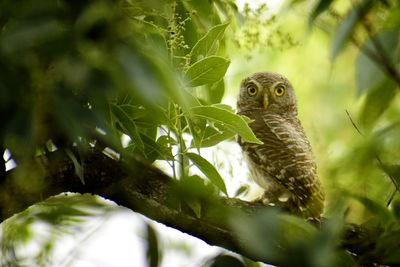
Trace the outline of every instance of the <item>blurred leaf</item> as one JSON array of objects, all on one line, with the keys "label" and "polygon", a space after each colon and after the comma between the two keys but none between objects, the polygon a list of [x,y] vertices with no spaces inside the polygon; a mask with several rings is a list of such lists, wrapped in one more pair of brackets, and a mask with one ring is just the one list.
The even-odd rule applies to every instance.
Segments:
[{"label": "blurred leaf", "polygon": [[3,30],[0,40],[0,51],[1,51],[17,59],[16,54],[19,53],[25,53],[31,49],[36,48],[46,48],[48,44],[50,44],[56,40],[65,38],[67,32],[65,27],[58,21],[54,19],[42,19],[34,21],[31,20],[8,26],[4,32]]},{"label": "blurred leaf", "polygon": [[379,53],[384,53],[387,55],[391,55],[389,59],[391,64],[395,64],[400,61],[400,31],[396,30],[396,31],[385,32],[381,32],[366,41],[363,45],[360,51],[356,61],[357,78],[358,86],[358,94],[360,95],[367,92],[375,87],[385,79],[386,75],[377,64],[379,64],[370,59],[363,51],[371,51],[376,54],[377,52],[373,44],[374,39],[379,42],[382,46],[383,51],[379,51]]},{"label": "blurred leaf", "polygon": [[134,94],[141,102],[147,106],[160,106],[165,107],[167,102],[167,97],[168,93],[175,96],[177,87],[174,80],[175,76],[165,62],[162,61],[160,53],[156,55],[153,53],[139,53],[140,50],[134,50],[134,47],[122,46],[117,49],[117,53],[116,57],[120,64],[123,72],[120,78],[122,81],[127,78],[127,83]]},{"label": "blurred leaf", "polygon": [[185,6],[186,10],[192,13],[192,18],[194,25],[198,32],[202,32],[202,31],[206,32],[208,28],[212,25],[220,24],[221,20],[218,13],[218,10],[215,8],[214,3],[207,0],[198,0],[196,1],[181,1],[184,6]]},{"label": "blurred leaf", "polygon": [[346,17],[341,21],[336,30],[333,40],[332,48],[331,53],[331,59],[335,59],[346,43],[351,36],[358,22],[364,18],[364,17],[373,6],[374,0],[362,0],[361,2],[354,6]]},{"label": "blurred leaf", "polygon": [[146,254],[149,261],[149,266],[152,267],[158,267],[161,261],[160,257],[161,255],[157,234],[155,230],[150,224],[146,224],[147,226],[147,250]]},{"label": "blurred leaf", "polygon": [[140,150],[144,150],[144,145],[142,140],[140,136],[136,125],[134,120],[120,107],[118,105],[112,104],[111,106],[112,112],[116,118],[119,122],[124,132],[125,133],[134,141],[136,146],[138,146]]},{"label": "blurred leaf", "polygon": [[245,267],[244,263],[239,259],[236,257],[229,255],[220,254],[213,259],[211,264],[208,266],[213,267]]},{"label": "blurred leaf", "polygon": [[223,78],[230,63],[227,59],[217,56],[210,56],[198,61],[189,67],[185,74],[185,79],[188,83],[188,85],[194,87],[210,83],[216,82]]},{"label": "blurred leaf", "polygon": [[228,23],[220,24],[213,27],[206,33],[206,35],[201,38],[193,47],[190,54],[191,56],[191,62],[193,63],[199,60],[207,57],[216,53],[214,52],[217,51],[219,42],[222,38],[225,30],[226,28],[229,24],[229,21]]},{"label": "blurred leaf", "polygon": [[393,217],[389,210],[385,207],[371,199],[362,196],[351,194],[350,195],[351,197],[359,201],[369,212],[377,217],[381,223],[386,224],[388,224],[393,221]]},{"label": "blurred leaf", "polygon": [[199,107],[195,107],[190,110],[193,116],[207,119],[214,122],[218,123],[225,127],[231,131],[239,134],[242,138],[248,142],[256,143],[261,145],[262,143],[254,134],[248,125],[245,119],[241,116],[233,113],[225,109],[214,106],[201,106]]},{"label": "blurred leaf", "polygon": [[400,228],[398,222],[396,222],[386,228],[384,233],[378,238],[375,250],[375,255],[382,259],[385,264],[389,266],[398,264],[400,261]]},{"label": "blurred leaf", "polygon": [[[251,216],[246,215],[236,216],[231,218],[231,224],[235,232],[237,233],[242,245],[246,247],[251,253],[266,260],[274,265],[283,265],[284,262],[289,262],[299,256],[299,255],[290,254],[291,258],[287,257],[290,248],[296,243],[302,240],[305,242],[308,241],[312,241],[313,237],[316,233],[316,229],[309,225],[304,221],[298,218],[289,219],[288,215],[283,215],[276,209],[272,207],[268,207],[258,214]],[[297,262],[299,266],[305,266],[301,262]]]},{"label": "blurred leaf", "polygon": [[396,87],[396,83],[389,78],[385,78],[381,83],[377,84],[377,86],[368,92],[364,103],[361,111],[360,118],[362,125],[368,129],[372,127],[377,120],[382,114],[390,105],[394,98],[397,92]]},{"label": "blurred leaf", "polygon": [[382,164],[381,169],[391,178],[392,182],[396,188],[400,188],[400,164]]},{"label": "blurred leaf", "polygon": [[332,4],[333,0],[319,0],[315,5],[311,14],[309,18],[309,24],[311,25],[318,16],[323,12],[328,9],[331,4]]},{"label": "blurred leaf", "polygon": [[214,166],[205,159],[199,155],[198,154],[190,153],[186,153],[186,156],[204,173],[214,185],[218,187],[226,196],[227,192],[226,187],[224,181]]},{"label": "blurred leaf", "polygon": [[246,194],[249,190],[249,185],[243,185],[239,187],[234,194],[234,196],[235,198],[243,194]]},{"label": "blurred leaf", "polygon": [[194,213],[196,217],[197,218],[201,218],[201,203],[199,199],[185,199],[186,204],[187,204]]}]

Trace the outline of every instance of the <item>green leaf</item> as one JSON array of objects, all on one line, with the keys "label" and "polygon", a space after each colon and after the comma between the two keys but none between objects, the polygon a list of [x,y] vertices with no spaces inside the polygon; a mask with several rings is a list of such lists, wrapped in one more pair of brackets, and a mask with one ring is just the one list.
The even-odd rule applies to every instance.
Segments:
[{"label": "green leaf", "polygon": [[243,185],[239,187],[234,194],[234,196],[235,198],[241,195],[245,195],[249,190],[249,185]]},{"label": "green leaf", "polygon": [[143,155],[148,161],[152,162],[157,159],[166,160],[172,160],[174,159],[169,141],[172,143],[176,141],[165,136],[161,136],[157,141],[145,134],[139,133],[144,145],[144,148],[141,150],[137,148],[136,144],[132,144],[127,147],[127,150],[131,152]]},{"label": "green leaf", "polygon": [[310,26],[318,16],[327,9],[329,8],[329,7],[333,1],[334,0],[320,0],[315,6],[310,16],[309,21]]},{"label": "green leaf", "polygon": [[199,199],[185,199],[186,204],[187,204],[194,213],[196,217],[197,218],[201,218],[201,203]]},{"label": "green leaf", "polygon": [[221,79],[221,80],[213,84],[210,89],[210,102],[213,103],[220,103],[224,95],[225,91],[225,83],[223,79]]},{"label": "green leaf", "polygon": [[223,127],[219,124],[215,123],[214,126],[207,126],[204,131],[202,137],[201,135],[201,140],[197,147],[209,147],[214,146],[219,143],[227,139],[232,138],[235,134],[236,133],[230,130],[225,127]]},{"label": "green leaf", "polygon": [[241,116],[229,111],[225,109],[214,106],[198,106],[200,107],[195,107],[190,110],[192,116],[198,117],[206,119],[210,121],[219,123],[231,131],[240,135],[245,141],[259,144],[263,144],[254,134],[251,129],[248,125],[247,121]]},{"label": "green leaf", "polygon": [[185,74],[185,79],[188,83],[188,85],[194,87],[210,83],[216,82],[223,78],[230,63],[230,61],[224,58],[217,56],[210,56],[199,61],[195,63],[189,67]]},{"label": "green leaf", "polygon": [[143,107],[137,106],[130,104],[118,104],[119,107],[133,120],[135,120],[146,116],[147,115],[147,111]]},{"label": "green leaf", "polygon": [[331,58],[333,59],[337,56],[344,46],[345,44],[351,36],[357,24],[368,12],[372,8],[374,0],[363,0],[351,10],[349,14],[341,21],[337,28],[334,36],[331,54]]},{"label": "green leaf", "polygon": [[73,163],[75,171],[75,173],[79,178],[83,185],[85,185],[84,174],[84,169],[83,165],[81,165],[78,161],[76,157],[70,149],[66,149],[66,153],[69,158],[70,158]]},{"label": "green leaf", "polygon": [[373,41],[378,41],[382,46],[383,51],[379,51],[391,56],[389,59],[393,65],[400,61],[400,31],[396,30],[396,31],[381,32],[366,41],[363,45],[357,58],[356,62],[358,89],[358,94],[360,95],[372,89],[382,82],[385,77],[385,75],[377,63],[370,59],[371,58],[362,51],[371,51],[375,53],[376,49],[374,48]]},{"label": "green leaf", "polygon": [[222,178],[218,172],[212,164],[202,157],[200,155],[192,153],[186,153],[186,156],[204,173],[214,185],[215,185],[227,196],[227,192],[225,184]]},{"label": "green leaf", "polygon": [[391,102],[392,102],[397,91],[396,88],[396,83],[388,78],[386,78],[368,93],[361,111],[360,119],[363,126],[368,129],[372,127],[382,114],[389,106]]},{"label": "green leaf", "polygon": [[236,257],[229,255],[225,255],[221,254],[214,258],[212,264],[211,263],[210,267],[245,267],[244,263],[239,259]]},{"label": "green leaf", "polygon": [[138,132],[138,130],[134,120],[126,113],[126,111],[119,106],[112,103],[111,108],[112,112],[120,124],[125,134],[126,133],[135,143],[135,145],[139,147],[139,149],[143,150],[144,146],[143,142]]},{"label": "green leaf", "polygon": [[190,54],[191,56],[191,62],[195,62],[199,60],[207,57],[215,53],[213,51],[217,51],[219,42],[222,38],[225,30],[226,28],[229,24],[229,22],[217,25],[213,27],[194,45]]},{"label": "green leaf", "polygon": [[383,164],[381,167],[384,172],[391,178],[392,182],[396,188],[400,188],[400,164],[395,165],[389,164]]},{"label": "green leaf", "polygon": [[373,201],[373,200],[366,197],[352,194],[350,194],[350,196],[359,201],[370,213],[379,218],[380,222],[385,223],[383,224],[388,224],[393,221],[393,219],[392,215],[388,209],[384,206],[377,202]]},{"label": "green leaf", "polygon": [[154,228],[149,224],[147,224],[147,252],[146,254],[149,261],[149,266],[151,267],[155,267],[159,266],[161,256],[159,247],[157,234]]}]

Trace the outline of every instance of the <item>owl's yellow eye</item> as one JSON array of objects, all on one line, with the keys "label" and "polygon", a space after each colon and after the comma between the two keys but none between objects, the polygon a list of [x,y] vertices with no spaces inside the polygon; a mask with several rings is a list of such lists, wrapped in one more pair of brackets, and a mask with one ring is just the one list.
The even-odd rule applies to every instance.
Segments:
[{"label": "owl's yellow eye", "polygon": [[283,96],[285,92],[285,86],[280,84],[281,85],[277,85],[275,89],[275,94],[278,96]]},{"label": "owl's yellow eye", "polygon": [[253,84],[249,84],[247,87],[247,91],[250,96],[253,96],[257,94],[257,87]]}]

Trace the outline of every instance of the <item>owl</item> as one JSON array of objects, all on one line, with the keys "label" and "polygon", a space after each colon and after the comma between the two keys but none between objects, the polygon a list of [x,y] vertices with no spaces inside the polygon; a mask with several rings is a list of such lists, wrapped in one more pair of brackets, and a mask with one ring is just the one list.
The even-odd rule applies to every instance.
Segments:
[{"label": "owl", "polygon": [[257,184],[264,189],[264,193],[260,200],[265,204],[275,205],[283,208],[294,214],[310,220],[319,220],[324,207],[324,193],[316,171],[316,165],[310,144],[298,118],[296,96],[293,88],[288,79],[278,73],[268,72],[260,72],[244,79],[241,83],[237,106],[238,114],[244,115],[253,120],[249,125],[255,134],[264,144],[258,144],[245,142],[239,137],[238,142],[242,149],[250,171],[250,175]]}]

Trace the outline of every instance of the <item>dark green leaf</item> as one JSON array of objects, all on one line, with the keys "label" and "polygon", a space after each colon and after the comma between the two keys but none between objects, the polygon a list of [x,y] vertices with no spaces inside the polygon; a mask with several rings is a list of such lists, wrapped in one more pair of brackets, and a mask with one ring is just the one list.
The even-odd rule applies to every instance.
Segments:
[{"label": "dark green leaf", "polygon": [[382,70],[382,66],[378,66],[377,63],[370,59],[366,52],[367,51],[373,52],[374,54],[378,54],[373,44],[373,40],[379,42],[382,46],[383,51],[379,51],[379,53],[384,53],[387,55],[392,55],[389,59],[391,64],[395,65],[400,59],[400,31],[391,31],[389,32],[381,32],[366,41],[363,45],[357,58],[356,63],[357,76],[358,88],[358,94],[360,95],[376,87],[386,77]]},{"label": "dark green leaf", "polygon": [[393,219],[392,215],[386,207],[381,204],[374,201],[366,197],[352,194],[354,195],[350,196],[357,200],[362,204],[363,204],[366,209],[372,214],[378,218],[381,223],[387,224],[393,221]]},{"label": "dark green leaf", "polygon": [[310,26],[318,16],[323,12],[328,9],[331,4],[334,1],[332,0],[320,0],[320,1],[316,3],[312,12],[310,16],[309,20]]},{"label": "dark green leaf", "polygon": [[361,115],[360,119],[363,125],[366,129],[370,129],[382,114],[389,106],[391,102],[392,102],[397,91],[395,82],[387,78],[386,78],[373,89],[369,91],[365,100],[363,107],[361,111]]},{"label": "dark green leaf", "polygon": [[120,124],[125,134],[126,134],[134,141],[136,146],[140,148],[139,149],[143,150],[144,146],[143,142],[140,136],[136,125],[134,120],[120,107],[118,105],[112,104],[111,106],[112,112]]},{"label": "dark green leaf", "polygon": [[360,3],[353,7],[347,16],[341,21],[336,30],[333,40],[331,55],[332,60],[337,56],[353,33],[354,29],[359,21],[364,18],[364,17],[373,6],[373,0],[362,0]]},{"label": "dark green leaf", "polygon": [[191,54],[191,62],[193,63],[199,60],[207,57],[214,54],[217,50],[219,41],[222,39],[224,32],[226,28],[229,24],[229,22],[223,24],[217,25],[213,27],[196,43],[192,49]]},{"label": "dark green leaf", "polygon": [[227,192],[226,187],[224,181],[214,166],[205,159],[199,155],[198,154],[190,153],[186,153],[186,156],[204,173],[214,185],[218,187],[226,196]]},{"label": "dark green leaf", "polygon": [[236,257],[229,255],[225,255],[221,254],[223,255],[219,255],[213,259],[213,261],[210,265],[210,267],[245,267],[244,263],[239,259]]},{"label": "dark green leaf", "polygon": [[201,203],[199,199],[185,199],[186,204],[187,204],[194,213],[196,217],[197,218],[201,218]]},{"label": "dark green leaf", "polygon": [[224,58],[217,56],[211,56],[198,61],[190,66],[185,75],[185,80],[187,81],[188,85],[194,87],[215,82],[216,82],[223,78],[230,63],[230,61]]},{"label": "dark green leaf", "polygon": [[400,188],[400,166],[398,163],[397,165],[393,164],[384,164],[381,166],[383,171],[390,177],[396,188]]},{"label": "dark green leaf", "polygon": [[140,137],[143,142],[144,146],[143,150],[138,149],[135,144],[131,144],[127,147],[128,151],[138,154],[143,155],[148,161],[152,162],[157,159],[166,160],[173,160],[172,149],[168,140],[174,143],[174,140],[169,138],[165,136],[162,136],[156,141],[151,137],[143,133],[140,133]]},{"label": "dark green leaf", "polygon": [[[300,240],[312,240],[311,237],[315,236],[316,230],[301,219],[292,217],[288,220],[288,216],[284,216],[275,208],[269,207],[256,215],[250,216],[244,216],[244,215],[231,218],[231,223],[234,230],[240,239],[242,244],[251,252],[266,259],[271,263],[275,265],[281,265],[277,263],[288,262],[294,260],[296,255],[292,255],[294,258],[287,258],[288,249]],[[305,265],[301,265],[301,261],[299,266],[307,266]]]},{"label": "dark green leaf", "polygon": [[249,185],[243,185],[237,189],[234,195],[235,198],[239,196],[248,192],[249,190]]},{"label": "dark green leaf", "polygon": [[149,266],[151,267],[155,267],[159,266],[160,262],[160,251],[158,239],[157,234],[153,227],[149,224],[147,224],[147,252],[146,254],[149,261]]},{"label": "dark green leaf", "polygon": [[261,145],[262,143],[254,134],[248,125],[245,119],[241,116],[233,113],[225,109],[214,106],[201,106],[199,107],[195,107],[190,110],[193,116],[203,118],[220,124],[224,127],[235,133],[238,133],[242,138],[248,142],[256,143]]}]

